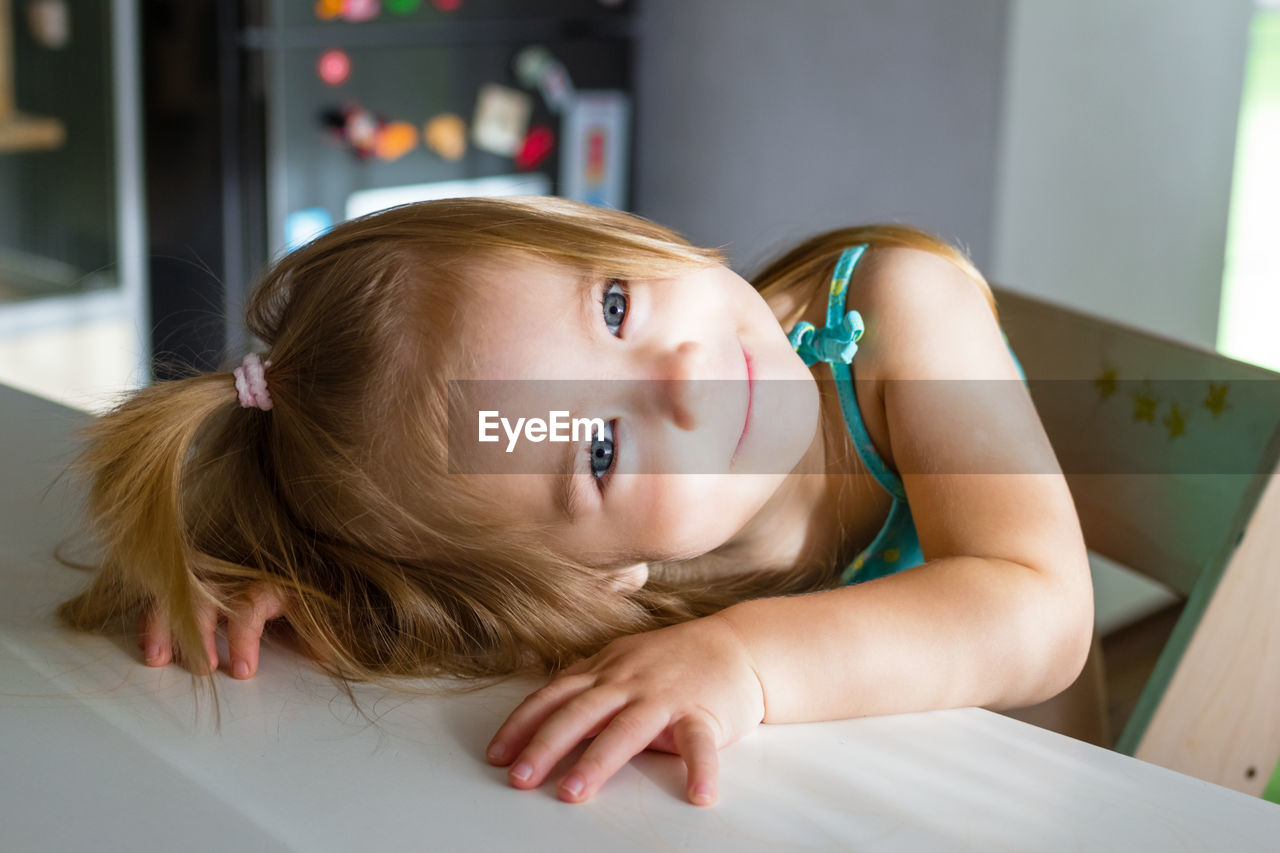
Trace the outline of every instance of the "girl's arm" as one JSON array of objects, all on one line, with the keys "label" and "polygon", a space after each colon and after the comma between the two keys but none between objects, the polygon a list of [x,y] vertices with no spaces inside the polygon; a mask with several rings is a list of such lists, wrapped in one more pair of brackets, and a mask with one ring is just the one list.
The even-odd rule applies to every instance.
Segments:
[{"label": "girl's arm", "polygon": [[972,705],[1001,708],[1036,704],[1067,688],[1081,670],[1089,648],[1093,622],[1091,584],[1084,544],[1072,500],[1031,402],[980,288],[947,262],[925,252],[893,248],[869,253],[851,285],[849,304],[862,312],[868,328],[855,359],[861,407],[871,430],[889,438],[878,450],[902,475],[927,564],[861,585],[801,596],[743,602],[722,612],[743,638],[765,690],[766,722],[808,721]]}]

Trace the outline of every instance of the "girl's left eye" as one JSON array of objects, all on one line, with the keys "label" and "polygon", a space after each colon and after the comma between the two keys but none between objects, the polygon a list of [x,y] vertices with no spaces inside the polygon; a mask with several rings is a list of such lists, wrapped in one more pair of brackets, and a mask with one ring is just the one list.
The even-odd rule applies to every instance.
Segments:
[{"label": "girl's left eye", "polygon": [[616,279],[610,279],[601,300],[602,310],[605,323],[611,334],[618,336],[626,317],[628,302],[627,292],[622,282]]}]

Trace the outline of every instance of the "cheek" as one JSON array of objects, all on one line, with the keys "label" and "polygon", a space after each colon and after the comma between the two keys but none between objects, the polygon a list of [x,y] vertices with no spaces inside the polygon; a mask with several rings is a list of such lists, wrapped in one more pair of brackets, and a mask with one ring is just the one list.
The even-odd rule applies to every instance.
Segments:
[{"label": "cheek", "polygon": [[655,509],[650,529],[656,532],[658,541],[651,543],[672,557],[693,557],[713,550],[728,541],[743,528],[777,490],[785,479],[785,475],[722,474],[678,477],[664,493]]}]

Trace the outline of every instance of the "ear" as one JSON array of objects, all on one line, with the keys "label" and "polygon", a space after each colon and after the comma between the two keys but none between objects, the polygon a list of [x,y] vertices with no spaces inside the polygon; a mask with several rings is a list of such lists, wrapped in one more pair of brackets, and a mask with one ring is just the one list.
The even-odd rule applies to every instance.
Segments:
[{"label": "ear", "polygon": [[612,578],[613,587],[620,592],[629,593],[639,589],[647,582],[649,568],[647,563],[641,562],[615,571]]}]

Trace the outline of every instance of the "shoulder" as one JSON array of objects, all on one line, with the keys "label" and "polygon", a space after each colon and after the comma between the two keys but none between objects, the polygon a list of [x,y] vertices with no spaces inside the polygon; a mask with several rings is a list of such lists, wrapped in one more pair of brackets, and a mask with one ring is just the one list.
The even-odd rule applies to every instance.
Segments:
[{"label": "shoulder", "polygon": [[1071,584],[1075,611],[1089,613],[1087,559],[1072,499],[1034,405],[1003,338],[983,286],[943,258],[920,250],[870,250],[851,281],[848,307],[863,312],[866,331],[853,363],[859,376],[872,370],[876,385],[871,417],[880,418],[881,438],[903,482],[925,556],[930,560],[946,556],[965,556],[1005,560],[1045,571]]},{"label": "shoulder", "polygon": [[856,358],[859,377],[872,382],[901,379],[1019,379],[1019,375],[1005,345],[985,287],[944,258],[927,251],[907,248],[881,248],[869,250],[860,262],[851,281],[846,307],[860,311],[866,327]]}]

